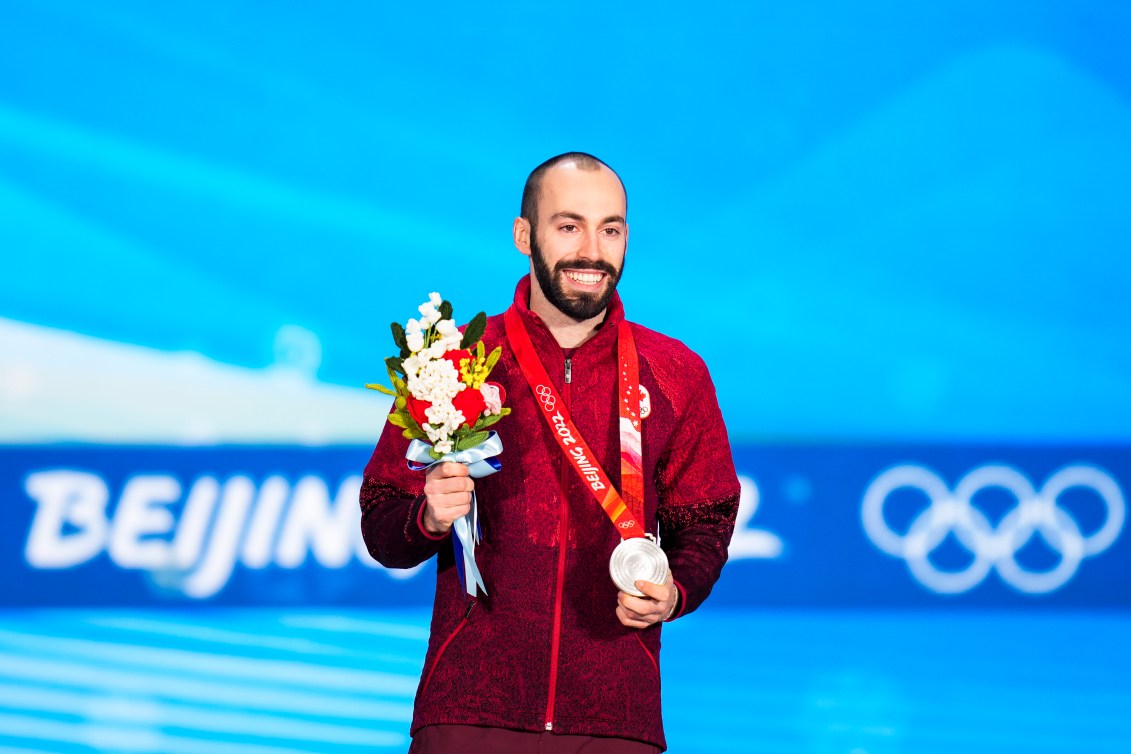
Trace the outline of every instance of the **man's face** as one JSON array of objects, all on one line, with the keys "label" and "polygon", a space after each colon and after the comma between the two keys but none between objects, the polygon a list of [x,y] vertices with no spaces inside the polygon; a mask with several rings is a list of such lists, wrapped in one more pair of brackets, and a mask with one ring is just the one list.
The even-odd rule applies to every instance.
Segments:
[{"label": "man's face", "polygon": [[623,269],[627,241],[626,202],[624,191],[617,176],[605,167],[595,171],[580,170],[569,162],[548,170],[543,179],[536,227],[531,228],[530,251],[535,278],[547,300],[562,313],[577,321],[592,319],[604,310],[613,294]]}]

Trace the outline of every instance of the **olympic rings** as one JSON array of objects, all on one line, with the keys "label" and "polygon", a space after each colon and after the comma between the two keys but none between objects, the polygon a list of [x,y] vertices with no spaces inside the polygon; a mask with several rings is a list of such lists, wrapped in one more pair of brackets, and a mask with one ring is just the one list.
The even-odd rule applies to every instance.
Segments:
[{"label": "olympic rings", "polygon": [[[1065,467],[1050,477],[1038,493],[1022,472],[1004,465],[987,465],[971,471],[959,481],[952,493],[937,474],[921,465],[907,464],[889,469],[875,478],[865,492],[861,512],[863,528],[875,546],[885,553],[906,560],[915,579],[937,593],[961,593],[978,586],[995,566],[1002,579],[1012,587],[1026,593],[1048,593],[1061,587],[1075,574],[1084,558],[1102,553],[1116,540],[1122,529],[1126,513],[1125,499],[1117,483],[1106,473],[1095,466],[1079,465]],[[1089,488],[1103,500],[1106,509],[1104,524],[1096,531],[1085,536],[1073,516],[1058,504],[1060,495],[1071,488]],[[884,506],[890,494],[901,488],[922,490],[932,503],[915,517],[905,535],[892,531],[884,517]],[[1038,531],[1059,556],[1059,563],[1049,571],[1039,572],[1028,570],[1017,561],[1017,554]],[[1006,489],[1018,502],[995,527],[971,502],[975,493],[988,488]],[[941,543],[951,533],[973,556],[973,561],[962,571],[941,571],[928,558]]]},{"label": "olympic rings", "polygon": [[535,389],[536,394],[543,407],[546,412],[550,412],[554,411],[556,404],[556,399],[551,388],[545,385],[538,385]]}]

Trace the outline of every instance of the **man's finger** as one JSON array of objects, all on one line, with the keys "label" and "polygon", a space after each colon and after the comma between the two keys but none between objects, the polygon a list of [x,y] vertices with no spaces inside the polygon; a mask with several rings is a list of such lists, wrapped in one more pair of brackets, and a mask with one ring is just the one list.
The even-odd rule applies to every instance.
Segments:
[{"label": "man's finger", "polygon": [[436,515],[453,518],[458,518],[470,511],[470,503],[466,500],[453,500],[449,502],[442,498],[432,506]]},{"label": "man's finger", "polygon": [[444,478],[429,479],[426,483],[424,489],[425,493],[431,496],[449,494],[465,494],[471,492],[474,487],[474,481],[469,477],[450,477]]},{"label": "man's finger", "polygon": [[457,477],[467,477],[469,474],[469,468],[463,464],[452,462],[443,462],[433,466],[427,471],[427,476],[439,479]]},{"label": "man's finger", "polygon": [[638,622],[645,625],[650,625],[656,621],[656,617],[642,616],[638,615],[621,607],[621,613],[625,618],[626,620]]},{"label": "man's finger", "polygon": [[650,598],[659,601],[663,601],[667,599],[671,596],[670,587],[667,583],[663,584],[659,584],[643,581],[635,581],[636,588]]},{"label": "man's finger", "polygon": [[659,614],[663,611],[660,603],[649,599],[636,597],[620,591],[618,598],[618,604],[627,611],[643,618]]},{"label": "man's finger", "polygon": [[616,613],[619,621],[627,627],[636,628],[646,628],[651,624],[647,621],[635,617],[621,606],[618,606]]}]

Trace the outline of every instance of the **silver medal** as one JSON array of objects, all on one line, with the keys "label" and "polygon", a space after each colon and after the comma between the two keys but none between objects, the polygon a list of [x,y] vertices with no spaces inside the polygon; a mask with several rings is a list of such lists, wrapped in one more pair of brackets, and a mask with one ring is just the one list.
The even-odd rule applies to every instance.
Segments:
[{"label": "silver medal", "polygon": [[668,570],[668,562],[665,552],[650,538],[637,537],[624,540],[614,549],[610,561],[610,574],[614,582],[621,591],[631,595],[640,597],[646,596],[635,587],[635,581],[643,581],[658,584],[664,583]]}]

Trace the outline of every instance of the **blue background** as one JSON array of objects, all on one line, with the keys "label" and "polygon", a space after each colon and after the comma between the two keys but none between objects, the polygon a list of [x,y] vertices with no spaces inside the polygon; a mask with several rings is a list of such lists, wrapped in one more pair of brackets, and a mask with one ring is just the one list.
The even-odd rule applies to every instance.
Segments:
[{"label": "blue background", "polygon": [[731,431],[737,439],[1131,440],[1131,360],[1124,335],[1131,324],[1126,238],[1131,237],[1131,71],[1125,41],[1131,10],[1122,2],[735,4],[696,10],[662,3],[640,8],[439,4],[419,13],[392,6],[346,1],[319,10],[296,4],[91,3],[9,2],[0,40],[0,246],[0,316],[170,352],[186,349],[226,364],[260,369],[274,362],[277,330],[292,324],[314,333],[321,346],[318,380],[355,388],[381,375],[389,321],[407,319],[431,289],[454,300],[458,317],[502,310],[525,267],[508,234],[527,172],[549,155],[575,148],[594,152],[620,171],[629,189],[632,238],[623,291],[631,317],[684,340],[712,366]]},{"label": "blue background", "polygon": [[[864,491],[886,468],[921,463],[953,489],[964,475],[995,463],[1014,467],[1037,488],[1066,465],[1096,465],[1126,494],[1131,488],[1131,257],[1131,53],[1131,5],[1115,0],[917,3],[568,4],[333,4],[13,0],[0,21],[0,511],[0,752],[403,751],[427,630],[432,571],[396,576],[332,547],[328,566],[310,550],[301,564],[238,565],[213,594],[195,599],[178,590],[177,574],[122,567],[105,551],[69,569],[33,568],[26,550],[39,505],[25,487],[30,474],[75,468],[102,480],[112,521],[129,480],[159,473],[188,487],[202,476],[322,480],[332,498],[364,465],[388,404],[360,386],[383,376],[390,320],[405,321],[432,289],[453,300],[458,318],[504,309],[527,262],[511,246],[510,227],[528,170],[551,155],[579,148],[610,162],[629,187],[631,239],[622,292],[630,318],[686,341],[710,366],[746,489],[738,539],[751,549],[734,556],[705,608],[664,628],[665,716],[673,752],[1131,752],[1131,546],[1125,531],[1054,591],[1022,594],[992,572],[963,594],[936,594],[870,541],[860,522]],[[1079,489],[1057,500],[1087,534],[1105,521],[1095,496]],[[1017,557],[1036,571],[1056,565],[1055,547],[1035,536]],[[996,526],[1019,501],[989,489],[974,502]],[[892,499],[891,527],[905,532],[924,499]],[[941,568],[960,569],[970,554],[951,536],[934,556]],[[175,527],[183,523],[184,498],[166,504]],[[141,539],[163,545],[174,533],[150,532]]]}]

